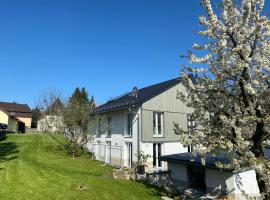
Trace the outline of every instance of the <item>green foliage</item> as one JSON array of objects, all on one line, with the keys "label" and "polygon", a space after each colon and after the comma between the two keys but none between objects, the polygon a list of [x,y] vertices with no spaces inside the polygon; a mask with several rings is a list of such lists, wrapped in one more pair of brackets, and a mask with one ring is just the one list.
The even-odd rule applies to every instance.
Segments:
[{"label": "green foliage", "polygon": [[152,156],[149,154],[145,154],[145,152],[141,151],[140,151],[138,155],[138,165],[143,166],[145,166],[149,158],[150,159]]},{"label": "green foliage", "polygon": [[81,89],[78,87],[77,87],[74,92],[69,99],[69,104],[73,104],[77,105],[77,104],[81,105],[84,104],[88,104],[89,102],[88,92],[87,92],[83,86]]},{"label": "green foliage", "polygon": [[69,142],[65,144],[65,146],[69,153],[73,156],[77,156],[81,155],[82,150],[84,146],[91,138],[91,136],[88,131],[88,126],[90,118],[90,114],[92,109],[92,105],[89,101],[88,94],[85,89],[86,88],[79,89],[81,88],[76,88],[74,92],[69,99],[69,100],[63,112],[63,122],[65,126],[66,130],[65,133],[67,137],[69,140]]},{"label": "green foliage", "polygon": [[36,108],[32,109],[32,119],[31,128],[37,128],[37,125],[38,121],[42,115],[42,114],[39,108],[38,107],[34,107]]}]

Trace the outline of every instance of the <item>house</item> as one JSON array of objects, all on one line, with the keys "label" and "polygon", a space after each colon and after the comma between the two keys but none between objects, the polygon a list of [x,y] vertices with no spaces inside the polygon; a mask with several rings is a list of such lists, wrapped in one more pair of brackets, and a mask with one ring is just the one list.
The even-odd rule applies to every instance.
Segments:
[{"label": "house", "polygon": [[60,116],[54,115],[45,115],[45,116],[38,120],[37,127],[37,131],[42,132],[56,132],[64,130],[62,129],[63,125],[62,118]]},{"label": "house", "polygon": [[8,125],[8,131],[15,132],[20,132],[24,133],[26,128],[31,128],[32,116],[31,110],[27,104],[20,104],[13,102],[14,103],[4,102],[0,102],[0,123],[3,123]]},{"label": "house", "polygon": [[46,132],[46,131],[50,132],[54,132],[61,131],[63,128],[63,123],[61,115],[61,112],[63,105],[62,101],[58,98],[42,113],[42,117],[38,120],[37,127],[37,131],[42,132]]},{"label": "house", "polygon": [[254,170],[249,168],[238,170],[231,168],[217,168],[216,164],[217,162],[224,163],[229,163],[229,156],[225,154],[221,155],[215,157],[210,154],[206,155],[205,160],[205,164],[202,164],[201,156],[188,152],[189,153],[184,153],[161,156],[159,160],[167,162],[168,169],[171,173],[171,180],[173,185],[182,187],[187,188],[191,188],[202,191],[203,193],[207,193],[209,197],[216,198],[220,196],[226,196],[230,199],[246,199],[246,194],[250,197],[260,197],[260,193],[259,188],[257,183],[256,174]]},{"label": "house", "polygon": [[138,155],[141,151],[145,154],[149,154],[153,157],[147,161],[148,171],[166,169],[166,163],[158,160],[159,156],[177,153],[187,152],[189,148],[185,148],[180,144],[178,136],[174,132],[174,123],[178,123],[181,128],[187,131],[191,110],[186,105],[176,98],[177,91],[184,91],[184,87],[179,79],[177,78],[139,89],[135,88],[130,92],[110,100],[106,103],[94,109],[92,114],[95,116],[100,115],[107,125],[108,129],[102,132],[100,127],[96,128],[94,139],[88,143],[88,148],[96,159],[115,166],[122,167],[132,167],[138,160]]}]

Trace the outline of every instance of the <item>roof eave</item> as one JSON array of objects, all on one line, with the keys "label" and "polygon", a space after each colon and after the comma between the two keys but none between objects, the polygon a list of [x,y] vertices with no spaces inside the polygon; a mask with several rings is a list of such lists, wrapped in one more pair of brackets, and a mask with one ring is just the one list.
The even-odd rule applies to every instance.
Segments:
[{"label": "roof eave", "polygon": [[141,103],[138,103],[134,104],[123,106],[118,107],[110,109],[106,109],[99,111],[95,112],[94,110],[91,114],[91,115],[100,114],[108,113],[118,111],[120,111],[131,108],[131,107],[135,108],[133,107],[137,107],[141,105]]},{"label": "roof eave", "polygon": [[220,168],[219,168],[214,165],[212,165],[208,164],[204,165],[201,163],[197,163],[190,161],[177,160],[173,159],[163,158],[162,157],[158,159],[160,159],[160,161],[170,162],[180,164],[191,166],[201,167],[206,168],[218,170],[222,170],[225,171],[230,172],[234,171],[234,169]]}]

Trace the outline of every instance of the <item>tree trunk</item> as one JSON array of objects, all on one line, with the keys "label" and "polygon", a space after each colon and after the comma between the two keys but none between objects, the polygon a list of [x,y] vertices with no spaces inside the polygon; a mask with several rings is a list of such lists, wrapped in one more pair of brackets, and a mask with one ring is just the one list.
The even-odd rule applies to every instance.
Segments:
[{"label": "tree trunk", "polygon": [[253,142],[252,152],[254,153],[256,158],[263,158],[264,156],[264,148],[262,144],[264,140],[264,137],[266,134],[264,130],[265,126],[264,128],[265,124],[262,122],[258,122],[256,126],[256,130],[252,138]]},{"label": "tree trunk", "polygon": [[265,195],[265,200],[270,200],[270,193],[267,193],[267,188],[265,187],[267,187],[265,182],[262,177],[261,174],[260,174],[256,172],[256,176],[258,184],[260,191],[260,193],[264,193]]},{"label": "tree trunk", "polygon": [[[252,139],[253,141],[253,146],[251,150],[255,155],[256,158],[259,159],[264,159],[264,148],[262,144],[264,140],[264,135],[267,134],[264,130],[265,126],[264,128],[265,124],[262,122],[258,122],[260,123],[257,123],[255,134],[254,134]],[[269,191],[267,194],[267,188],[265,180],[263,180],[263,176],[260,173],[256,172],[256,177],[260,191],[260,193],[264,193],[265,195],[265,200],[270,200],[270,195]]]}]

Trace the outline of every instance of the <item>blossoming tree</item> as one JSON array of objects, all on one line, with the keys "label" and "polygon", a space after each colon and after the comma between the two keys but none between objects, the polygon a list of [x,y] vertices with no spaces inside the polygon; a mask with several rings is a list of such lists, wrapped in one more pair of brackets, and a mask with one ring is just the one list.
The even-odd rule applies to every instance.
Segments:
[{"label": "blossoming tree", "polygon": [[[190,62],[200,64],[200,68],[194,64],[190,67],[183,67],[181,75],[184,84],[186,88],[186,93],[178,92],[178,98],[185,102],[189,106],[194,108],[193,116],[197,125],[192,132],[187,133],[176,126],[175,130],[180,136],[182,142],[186,145],[192,145],[196,151],[202,154],[210,153],[215,154],[222,152],[230,152],[231,164],[218,163],[223,167],[245,168],[248,167],[255,169],[259,186],[262,196],[266,199],[270,199],[270,162],[264,158],[264,147],[270,139],[270,22],[267,16],[263,15],[264,0],[221,0],[219,5],[215,9],[209,0],[203,0],[202,4],[206,12],[206,16],[199,17],[200,24],[204,29],[197,33],[205,38],[208,43],[203,45],[193,44],[194,50],[190,52],[188,57]],[[196,79],[195,85],[189,81],[189,73],[195,74]],[[205,56],[201,57],[195,55],[195,50],[200,50],[205,52]]]}]

